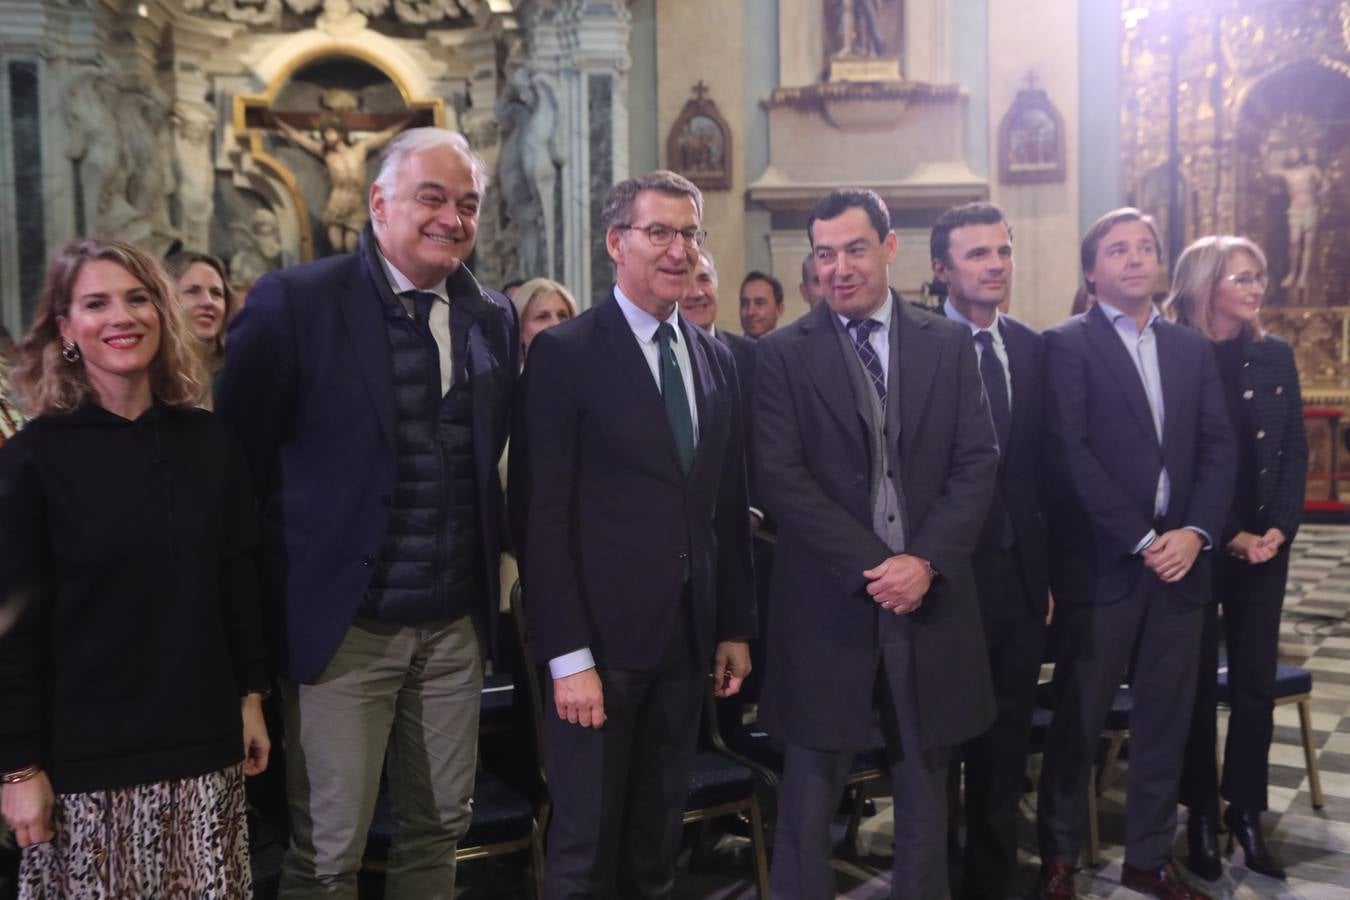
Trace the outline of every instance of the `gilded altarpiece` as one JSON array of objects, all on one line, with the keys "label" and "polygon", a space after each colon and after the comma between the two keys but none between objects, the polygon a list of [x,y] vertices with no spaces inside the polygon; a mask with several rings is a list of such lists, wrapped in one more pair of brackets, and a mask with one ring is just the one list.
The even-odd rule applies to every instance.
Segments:
[{"label": "gilded altarpiece", "polygon": [[[1128,201],[1157,217],[1170,264],[1183,246],[1201,235],[1235,232],[1255,240],[1268,253],[1271,280],[1262,316],[1266,328],[1295,345],[1306,403],[1344,407],[1350,420],[1350,0],[1122,0],[1125,38],[1122,50],[1122,182]],[[1320,423],[1310,427],[1313,472],[1328,472],[1332,433]],[[1309,496],[1326,496],[1325,481],[1310,483]],[[1340,470],[1348,458],[1342,448]]]}]

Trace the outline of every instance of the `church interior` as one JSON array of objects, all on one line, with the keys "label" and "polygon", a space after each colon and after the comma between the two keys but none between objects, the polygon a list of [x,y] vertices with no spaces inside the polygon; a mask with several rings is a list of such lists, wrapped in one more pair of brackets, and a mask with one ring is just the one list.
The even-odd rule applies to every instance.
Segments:
[{"label": "church interior", "polygon": [[[1261,324],[1295,347],[1310,448],[1305,526],[1295,546],[1280,636],[1281,662],[1311,671],[1311,694],[1276,708],[1269,838],[1290,869],[1287,883],[1248,873],[1235,858],[1219,887],[1225,897],[1350,897],[1350,353],[1350,0],[9,0],[0,9],[0,323],[17,340],[30,324],[48,259],[64,242],[84,234],[132,241],[161,256],[177,244],[225,259],[237,298],[263,273],[353,249],[381,148],[402,129],[431,124],[461,131],[491,171],[470,270],[494,289],[539,276],[565,284],[583,310],[610,294],[613,275],[599,223],[606,189],[632,174],[669,167],[701,187],[708,250],[720,275],[716,327],[742,332],[742,276],[763,272],[781,286],[774,320],[780,328],[809,311],[803,292],[809,211],[834,187],[869,187],[885,199],[899,243],[890,283],[911,303],[936,306],[928,231],[947,207],[980,199],[1000,205],[1013,229],[1017,272],[1008,313],[1039,330],[1066,320],[1082,283],[1078,245],[1085,229],[1107,210],[1133,205],[1157,220],[1165,266],[1198,236],[1236,233],[1257,242],[1270,260]],[[676,897],[756,897],[758,808],[723,821],[690,819]],[[889,791],[861,779],[836,824],[838,882],[848,898],[888,896]],[[1099,852],[1081,887],[1094,897],[1134,896],[1118,884],[1129,739],[1098,780]],[[517,854],[461,866],[466,896],[532,896],[528,840]],[[1035,878],[1034,795],[1025,796],[1020,826],[1027,879]],[[260,897],[281,850],[263,840],[253,851]],[[9,435],[21,418],[6,407],[0,422]]]}]

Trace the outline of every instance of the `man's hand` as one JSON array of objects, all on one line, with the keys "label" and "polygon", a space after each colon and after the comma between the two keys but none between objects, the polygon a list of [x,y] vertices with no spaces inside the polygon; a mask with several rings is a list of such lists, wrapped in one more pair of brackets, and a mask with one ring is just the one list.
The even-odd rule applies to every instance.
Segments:
[{"label": "man's hand", "polygon": [[1203,537],[1195,531],[1187,529],[1176,529],[1162,533],[1144,552],[1144,559],[1149,568],[1153,570],[1160,580],[1167,583],[1175,583],[1184,578],[1191,568],[1203,545]]},{"label": "man's hand", "polygon": [[249,693],[241,701],[243,729],[244,756],[243,771],[246,776],[255,776],[265,771],[268,765],[270,750],[270,742],[262,709],[262,695],[257,693]]},{"label": "man's hand", "polygon": [[931,585],[929,568],[925,561],[907,554],[899,554],[888,558],[879,565],[862,573],[870,582],[866,589],[876,602],[898,615],[911,613],[918,608]]},{"label": "man's hand", "polygon": [[13,830],[19,847],[24,848],[51,841],[55,836],[53,824],[53,813],[54,797],[50,782],[45,772],[40,772],[26,781],[4,785],[0,790],[0,812]]},{"label": "man's hand", "polygon": [[748,643],[743,641],[722,641],[717,644],[712,671],[709,676],[713,679],[715,697],[728,697],[738,693],[744,680],[751,671],[751,665]]},{"label": "man's hand", "polygon": [[577,673],[554,680],[554,696],[557,713],[560,719],[586,727],[600,728],[605,721],[602,684],[596,669],[592,667]]}]

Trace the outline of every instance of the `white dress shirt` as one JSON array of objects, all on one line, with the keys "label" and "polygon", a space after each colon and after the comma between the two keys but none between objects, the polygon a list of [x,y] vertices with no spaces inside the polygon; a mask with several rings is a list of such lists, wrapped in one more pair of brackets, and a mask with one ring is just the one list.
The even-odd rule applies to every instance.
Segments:
[{"label": "white dress shirt", "polygon": [[454,369],[448,295],[445,279],[430,288],[422,289],[417,287],[380,252],[377,245],[376,251],[392,291],[398,298],[410,317],[414,314],[411,298],[402,296],[405,292],[423,290],[437,296],[438,302],[434,303],[430,312],[428,326],[437,346],[441,360],[440,369],[440,381],[442,397],[449,391]]}]

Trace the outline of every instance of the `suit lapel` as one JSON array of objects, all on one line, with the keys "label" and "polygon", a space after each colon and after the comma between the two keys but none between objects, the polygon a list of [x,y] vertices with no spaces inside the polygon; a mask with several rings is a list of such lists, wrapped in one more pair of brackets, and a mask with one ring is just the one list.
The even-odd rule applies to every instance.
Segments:
[{"label": "suit lapel", "polygon": [[1174,325],[1160,319],[1154,326],[1158,352],[1159,374],[1163,396],[1163,432],[1162,447],[1166,447],[1170,436],[1173,431],[1173,424],[1181,418],[1183,400],[1184,374],[1181,360],[1172,341]]},{"label": "suit lapel", "polygon": [[337,300],[355,354],[356,362],[366,384],[382,432],[390,447],[394,447],[392,366],[385,315],[386,303],[397,303],[377,262],[370,257],[374,248],[367,248],[363,239],[363,251],[358,265],[353,268],[355,276],[348,279]]},{"label": "suit lapel", "polygon": [[1029,349],[1023,340],[1024,336],[1019,329],[1008,327],[1004,318],[999,316],[999,329],[1008,358],[1011,377],[1012,398],[1010,435],[1008,439],[1009,447],[1004,449],[1000,461],[1002,465],[1011,454],[1013,448],[1023,436],[1022,432],[1027,428],[1026,417],[1034,400],[1032,387],[1029,382],[1031,365]]},{"label": "suit lapel", "polygon": [[1095,306],[1084,316],[1083,323],[1090,343],[1118,383],[1125,396],[1128,406],[1148,435],[1157,443],[1158,436],[1143,383],[1136,367],[1107,316],[1100,308]]},{"label": "suit lapel", "polygon": [[596,324],[606,333],[606,342],[622,369],[625,379],[637,395],[640,405],[648,415],[654,434],[658,434],[673,463],[672,473],[678,475],[680,469],[679,455],[660,391],[643,354],[618,302],[611,297],[601,302],[596,308]]},{"label": "suit lapel", "polygon": [[925,334],[930,323],[913,311],[904,299],[893,292],[895,303],[893,310],[893,328],[891,373],[899,372],[898,380],[892,377],[887,398],[899,397],[901,460],[914,458],[914,443],[920,435],[920,424],[934,385],[934,374],[937,370],[941,352],[939,342]]},{"label": "suit lapel", "polygon": [[695,327],[679,316],[678,321],[682,340],[686,340],[693,370],[692,374],[695,387],[695,400],[699,425],[698,429],[699,437],[690,471],[690,477],[700,465],[705,456],[704,450],[717,426],[715,420],[719,407],[717,400],[717,383],[713,376],[711,361]]},{"label": "suit lapel", "polygon": [[[838,333],[829,318],[832,314],[826,304],[820,303],[802,322],[803,336],[794,343],[801,360],[801,366],[822,398],[827,409],[835,416],[847,434],[860,434],[860,421],[866,423],[868,415],[852,390],[846,366],[853,363],[844,356]],[[851,409],[856,417],[847,414]]]}]

